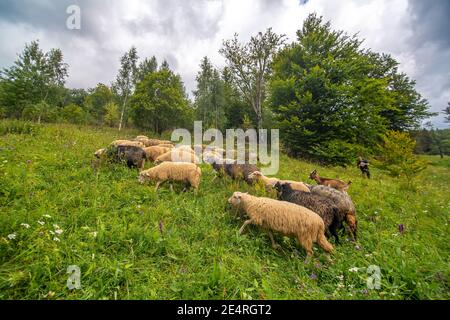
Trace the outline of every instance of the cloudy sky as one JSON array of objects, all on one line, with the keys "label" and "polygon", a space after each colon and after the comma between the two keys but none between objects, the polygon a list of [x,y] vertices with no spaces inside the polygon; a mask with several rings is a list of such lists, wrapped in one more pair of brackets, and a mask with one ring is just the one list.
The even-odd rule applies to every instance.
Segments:
[{"label": "cloudy sky", "polygon": [[[195,78],[201,58],[207,55],[217,67],[223,67],[224,61],[218,52],[223,39],[231,38],[236,31],[244,41],[257,32],[272,27],[276,32],[286,34],[290,40],[295,40],[295,32],[301,27],[302,22],[309,13],[316,12],[332,22],[333,27],[352,33],[358,32],[365,41],[365,46],[379,52],[391,53],[401,64],[401,70],[417,81],[417,89],[430,103],[432,111],[442,111],[450,99],[450,1],[442,0],[153,0],[0,0],[0,67],[10,66],[26,42],[38,39],[45,50],[55,47],[61,48],[70,67],[67,85],[74,88],[89,88],[100,82],[108,84],[115,78],[121,55],[132,46],[136,46],[140,57],[155,56],[160,60],[166,59],[174,70],[182,76],[188,91],[195,90]],[[67,7],[74,4],[81,8],[81,30],[70,30],[66,27]],[[441,115],[432,119],[435,125],[442,128],[446,126]]]}]

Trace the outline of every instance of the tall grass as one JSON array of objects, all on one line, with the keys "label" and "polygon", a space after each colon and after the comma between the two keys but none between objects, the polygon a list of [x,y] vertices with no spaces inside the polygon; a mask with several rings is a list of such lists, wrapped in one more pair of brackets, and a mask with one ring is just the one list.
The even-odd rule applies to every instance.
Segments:
[{"label": "tall grass", "polygon": [[[450,206],[449,196],[450,160],[426,157],[431,164],[413,183],[414,188],[404,188],[404,182],[391,178],[374,169],[372,180],[363,179],[357,169],[324,167],[282,156],[279,178],[308,181],[308,174],[316,167],[323,176],[353,181],[349,192],[355,202],[359,219],[359,243],[347,241],[336,247],[332,263],[327,262],[322,251],[316,248],[314,263],[304,264],[305,254],[292,239],[277,236],[283,250],[274,251],[267,236],[256,227],[250,227],[245,235],[239,236],[237,232],[242,223],[226,205],[227,198],[237,190],[265,196],[263,188],[249,186],[226,178],[213,180],[214,172],[208,165],[202,165],[203,175],[199,193],[181,193],[182,186],[178,186],[173,194],[164,186],[157,195],[153,186],[141,186],[137,180],[137,172],[118,165],[105,165],[98,170],[92,170],[91,161],[93,152],[117,138],[134,136],[137,132],[81,127],[66,125],[44,125],[33,135],[9,133],[0,136],[0,299],[448,299],[449,259],[448,223]],[[381,270],[381,289],[368,291],[366,281],[368,276],[367,267],[377,265]],[[81,271],[81,289],[68,290],[67,285],[67,267],[78,265]],[[405,232],[398,231],[401,223]]]}]

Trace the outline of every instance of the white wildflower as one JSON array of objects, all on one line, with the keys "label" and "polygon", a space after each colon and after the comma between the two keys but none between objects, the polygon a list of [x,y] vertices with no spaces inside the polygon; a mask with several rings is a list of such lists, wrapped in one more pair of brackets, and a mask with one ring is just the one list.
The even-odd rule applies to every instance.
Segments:
[{"label": "white wildflower", "polygon": [[55,229],[55,233],[59,235],[61,235],[63,232],[63,230],[61,229]]},{"label": "white wildflower", "polygon": [[56,242],[60,242],[60,239],[58,237],[54,237],[53,240]]},{"label": "white wildflower", "polygon": [[38,224],[43,225],[46,223],[43,221],[38,220],[38,222],[37,220]]},{"label": "white wildflower", "polygon": [[358,272],[359,268],[355,267],[351,268],[350,267],[349,272]]},{"label": "white wildflower", "polygon": [[52,218],[50,215],[46,214],[42,216],[45,218],[49,218],[48,219]]},{"label": "white wildflower", "polygon": [[60,229],[60,228],[57,224],[53,224],[53,227],[56,229]]},{"label": "white wildflower", "polygon": [[30,225],[26,223],[21,223],[21,226],[27,229],[31,228],[30,227]]},{"label": "white wildflower", "polygon": [[11,233],[13,234],[10,234],[6,237],[10,240],[14,240],[16,237],[17,236],[16,233]]},{"label": "white wildflower", "polygon": [[341,281],[345,280],[344,279],[344,275],[341,275],[336,277]]},{"label": "white wildflower", "polygon": [[95,239],[97,236],[97,232],[95,231],[90,233]]},{"label": "white wildflower", "polygon": [[344,284],[340,283],[337,285],[337,288],[341,289],[339,288],[344,288],[345,287]]},{"label": "white wildflower", "polygon": [[48,232],[52,235],[55,235],[55,232],[51,230]]}]

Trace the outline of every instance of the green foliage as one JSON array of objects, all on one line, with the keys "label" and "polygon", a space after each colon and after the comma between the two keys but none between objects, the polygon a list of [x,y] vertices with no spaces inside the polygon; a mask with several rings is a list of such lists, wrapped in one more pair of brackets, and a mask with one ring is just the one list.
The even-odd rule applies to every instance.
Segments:
[{"label": "green foliage", "polygon": [[345,166],[349,164],[353,164],[358,156],[359,155],[367,153],[365,149],[359,145],[348,143],[338,139],[327,141],[313,148],[313,152],[318,159],[327,159],[322,163],[327,164],[331,163],[337,165]]},{"label": "green foliage", "polygon": [[26,120],[32,120],[38,122],[38,123],[43,122],[56,122],[60,116],[56,107],[45,102],[46,101],[42,101],[34,105],[29,105],[23,109],[22,118]]},{"label": "green foliage", "polygon": [[118,125],[120,118],[119,108],[115,103],[109,102],[105,107],[106,115],[105,113],[104,119],[104,123],[109,126],[111,127],[115,127]]},{"label": "green foliage", "polygon": [[[304,264],[305,254],[292,239],[274,235],[282,250],[273,250],[267,234],[259,228],[251,226],[243,236],[237,234],[243,222],[233,211],[225,208],[226,201],[235,190],[273,197],[263,190],[226,178],[213,180],[215,173],[209,165],[201,165],[202,177],[199,193],[181,192],[183,186],[175,184],[175,193],[163,186],[157,195],[153,184],[146,186],[137,182],[137,172],[122,165],[106,163],[94,170],[91,165],[94,151],[119,138],[132,137],[142,132],[127,130],[118,135],[117,129],[84,127],[62,124],[43,125],[36,136],[9,134],[0,138],[0,299],[55,299],[62,300],[111,299],[332,299],[340,300],[367,299],[383,300],[400,299],[448,299],[448,228],[450,160],[427,156],[426,160],[434,163],[417,176],[417,190],[402,188],[398,180],[384,174],[376,168],[372,169],[373,179],[363,179],[356,167],[316,167],[325,176],[354,181],[348,191],[356,205],[359,222],[358,244],[347,242],[343,236],[332,257],[334,263],[327,263],[321,249],[314,250],[314,260],[310,265]],[[282,156],[277,177],[308,182],[308,174],[318,165]],[[381,290],[367,290],[367,268],[373,264],[381,268]],[[81,290],[68,290],[67,285],[67,267],[78,265],[81,271]],[[404,233],[399,233],[398,224],[404,224]]]},{"label": "green foliage", "polygon": [[252,36],[248,43],[239,43],[238,34],[235,34],[233,39],[224,41],[222,47],[219,52],[223,55],[226,60],[229,74],[233,82],[247,102],[251,105],[256,116],[257,122],[257,128],[261,129],[263,124],[263,112],[264,102],[266,98],[266,88],[268,79],[271,74],[271,65],[273,57],[279,48],[284,42],[285,36],[274,33],[270,27],[264,33],[260,32],[255,36]]},{"label": "green foliage", "polygon": [[78,124],[82,124],[86,122],[86,115],[84,111],[81,107],[77,105],[72,103],[72,104],[67,105],[62,109],[61,116],[64,121],[71,123]]},{"label": "green foliage", "polygon": [[[333,31],[329,22],[323,22],[322,18],[312,14],[305,21],[302,29],[297,32],[297,41],[281,50],[274,60],[272,78],[270,88],[270,105],[278,121],[283,141],[293,155],[319,160],[324,163],[338,164],[349,164],[354,162],[350,160],[350,149],[357,150],[366,148],[370,151],[376,144],[380,135],[395,122],[399,127],[408,127],[422,118],[427,105],[420,101],[419,112],[412,111],[417,106],[410,100],[420,99],[413,89],[413,83],[401,75],[396,74],[396,62],[388,56],[379,56],[361,48],[361,41],[356,36],[350,36],[341,31]],[[340,150],[339,145],[353,147]],[[341,163],[335,161],[346,161]]]},{"label": "green foliage", "polygon": [[175,75],[172,71],[165,69],[160,70],[160,71],[147,75],[142,82],[138,84],[135,92],[131,99],[131,116],[135,125],[139,128],[145,129],[149,129],[160,134],[165,130],[190,124],[192,119],[192,112],[185,94],[183,85],[178,75]]},{"label": "green foliage", "polygon": [[33,135],[37,134],[40,127],[40,126],[32,122],[19,120],[4,120],[0,121],[0,135],[14,134],[18,135],[23,134]]},{"label": "green foliage", "polygon": [[422,171],[426,169],[426,163],[418,159],[413,153],[415,148],[416,142],[406,133],[393,131],[388,131],[382,138],[383,143],[378,146],[377,155],[378,153],[377,159],[372,162],[381,169],[387,171],[391,176],[398,177],[404,177],[410,179]]},{"label": "green foliage", "polygon": [[114,101],[115,97],[111,89],[107,86],[103,84],[99,83],[94,89],[89,90],[89,94],[85,100],[85,106],[88,111],[96,124],[102,124],[104,119],[103,119],[106,113],[106,106]]},{"label": "green foliage", "polygon": [[[6,108],[6,113],[7,117],[18,118],[22,116],[25,107],[37,105],[42,101],[51,105],[55,105],[60,101],[62,90],[60,90],[64,85],[65,79],[67,76],[67,65],[63,61],[63,56],[61,50],[57,49],[52,49],[48,52],[43,52],[40,47],[38,41],[34,41],[26,45],[23,51],[18,57],[13,66],[0,72],[0,79],[2,80],[0,94],[0,104]],[[29,114],[33,112],[29,110],[25,113]]]},{"label": "green foliage", "polygon": [[207,57],[203,57],[200,67],[201,69],[196,77],[197,85],[197,90],[194,92],[195,100],[194,104],[195,108],[196,119],[203,121],[203,128],[212,128],[225,129],[225,95],[224,83],[220,76],[219,71],[213,67]]}]

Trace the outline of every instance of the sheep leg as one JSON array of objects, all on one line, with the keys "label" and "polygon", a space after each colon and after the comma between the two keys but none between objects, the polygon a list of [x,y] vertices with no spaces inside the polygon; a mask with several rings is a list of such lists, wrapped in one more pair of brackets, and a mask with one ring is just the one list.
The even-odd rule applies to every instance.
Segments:
[{"label": "sheep leg", "polygon": [[163,182],[164,181],[158,181],[156,185],[155,193],[156,192],[160,189],[159,188]]},{"label": "sheep leg", "polygon": [[171,183],[170,181],[170,189],[172,193],[174,192],[173,185],[172,181]]},{"label": "sheep leg", "polygon": [[272,244],[272,248],[276,250],[280,249],[281,247],[280,245],[275,242],[273,234],[271,231],[268,231],[268,234]]},{"label": "sheep leg", "polygon": [[254,220],[250,219],[246,221],[245,221],[241,228],[240,228],[239,233],[241,236],[244,230],[247,225],[252,223],[253,221]]},{"label": "sheep leg", "polygon": [[338,234],[338,223],[334,222],[330,227],[330,232],[331,234],[335,239],[336,244],[340,244]]}]

